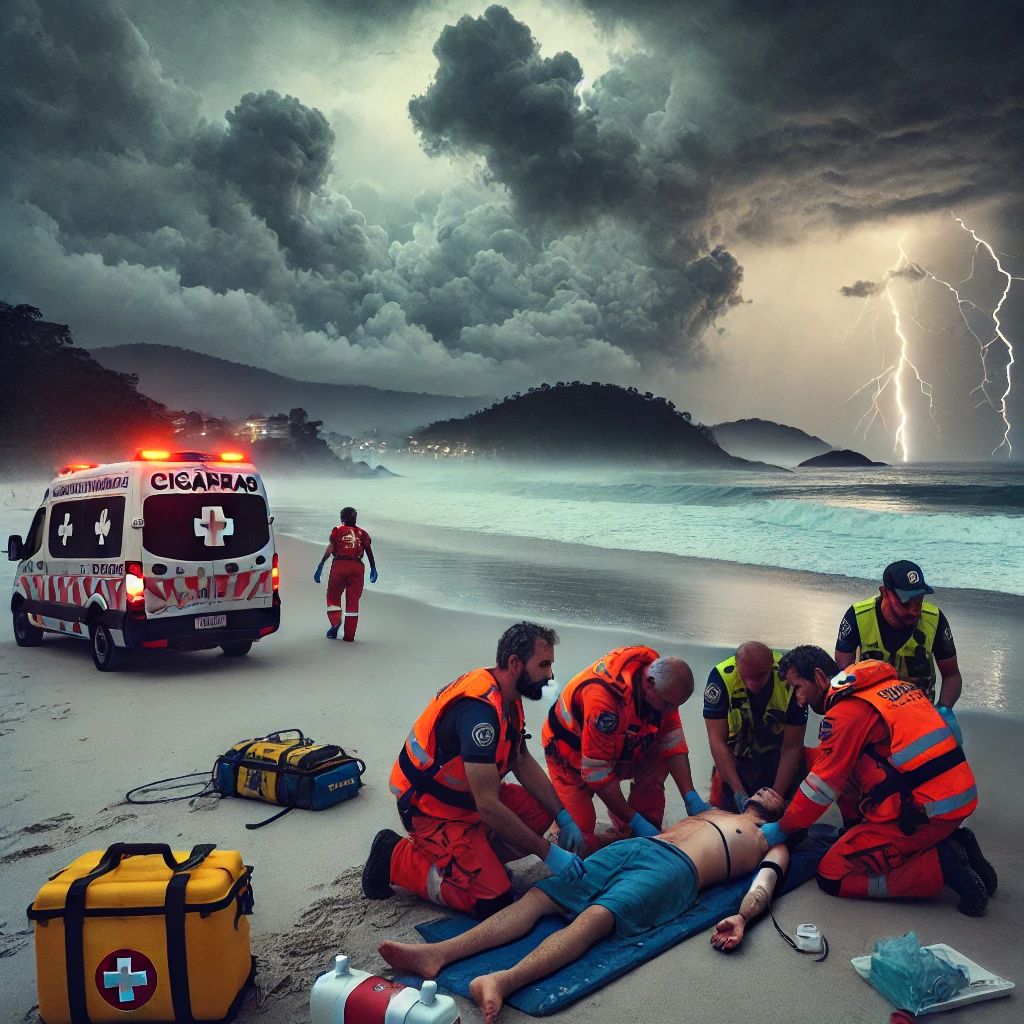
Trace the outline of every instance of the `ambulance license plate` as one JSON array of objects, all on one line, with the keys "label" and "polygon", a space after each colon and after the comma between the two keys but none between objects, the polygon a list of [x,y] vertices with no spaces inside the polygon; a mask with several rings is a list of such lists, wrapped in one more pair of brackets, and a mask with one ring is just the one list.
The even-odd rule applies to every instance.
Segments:
[{"label": "ambulance license plate", "polygon": [[217,615],[196,616],[194,623],[195,629],[209,629],[226,627],[227,619],[226,614]]}]

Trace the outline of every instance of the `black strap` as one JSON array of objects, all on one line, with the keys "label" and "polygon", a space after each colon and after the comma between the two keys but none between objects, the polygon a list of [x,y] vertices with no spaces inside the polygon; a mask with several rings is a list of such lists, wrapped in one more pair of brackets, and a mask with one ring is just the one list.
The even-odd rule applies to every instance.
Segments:
[{"label": "black strap", "polygon": [[710,819],[704,818],[702,820],[711,825],[719,834],[722,840],[725,853],[727,873],[726,881],[731,880],[731,856],[728,844],[723,831],[715,822]]},{"label": "black strap", "polygon": [[[195,868],[215,849],[216,844],[199,844],[194,846],[188,858],[180,864],[167,844],[142,844],[116,843],[107,848],[92,871],[72,882],[66,895],[64,912],[65,968],[68,990],[70,1017],[73,1024],[90,1024],[87,1010],[83,934],[85,905],[88,887],[93,881],[116,868],[125,856],[161,855],[172,872],[171,885],[180,877],[186,885],[189,875],[177,873]],[[182,895],[181,927],[182,945],[184,942],[184,898]],[[177,1019],[191,1021],[191,1016]]]},{"label": "black strap", "polygon": [[775,873],[777,880],[777,885],[783,884],[787,873],[781,866],[774,862],[769,860],[763,860],[758,864],[757,869],[758,873],[761,869],[770,869]]},{"label": "black strap", "polygon": [[412,761],[404,744],[398,757],[400,769],[409,781],[413,789],[420,793],[432,796],[442,803],[464,810],[476,810],[476,803],[471,793],[454,790],[437,782],[433,776],[441,765],[436,765],[426,771],[419,769]]},{"label": "black strap", "polygon": [[273,822],[277,820],[295,808],[296,804],[290,804],[262,821],[257,823],[247,823],[244,827],[248,830],[255,830]]},{"label": "black strap", "polygon": [[555,737],[563,742],[576,751],[581,751],[581,738],[566,727],[557,715],[553,704],[548,713],[548,723]]},{"label": "black strap", "polygon": [[189,988],[185,925],[186,890],[190,877],[187,873],[175,873],[168,883],[165,898],[165,919],[168,974],[175,1022],[193,1022]]},{"label": "black strap", "polygon": [[919,786],[963,763],[966,759],[963,749],[958,747],[930,760],[914,770],[907,772],[901,772],[893,767],[888,760],[880,756],[875,750],[868,751],[886,772],[887,777],[868,792],[868,799],[876,806],[891,795],[899,793],[907,797]]}]

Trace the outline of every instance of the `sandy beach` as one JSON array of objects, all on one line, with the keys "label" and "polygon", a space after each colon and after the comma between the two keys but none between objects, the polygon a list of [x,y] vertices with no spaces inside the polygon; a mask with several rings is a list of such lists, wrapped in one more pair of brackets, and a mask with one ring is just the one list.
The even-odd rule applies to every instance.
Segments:
[{"label": "sandy beach", "polygon": [[[323,590],[310,579],[323,545],[281,535],[283,628],[240,660],[215,653],[137,655],[124,672],[96,673],[85,643],[49,636],[37,650],[16,648],[8,619],[0,629],[0,762],[6,783],[0,801],[0,1021],[36,1020],[33,944],[23,912],[45,879],[80,854],[119,841],[168,842],[179,850],[204,841],[239,850],[255,869],[252,935],[267,1000],[240,1020],[286,1024],[308,1020],[308,988],[337,952],[347,952],[358,969],[382,970],[375,946],[383,938],[415,939],[414,924],[439,916],[439,909],[407,896],[368,904],[359,892],[359,871],[376,830],[400,825],[386,778],[412,720],[439,686],[471,668],[492,664],[497,637],[518,614],[473,612],[367,588],[355,645],[327,642]],[[1021,981],[1013,921],[1023,912],[1019,843],[1022,798],[1005,780],[1024,740],[1024,720],[965,706],[959,715],[982,801],[971,823],[1000,876],[1000,886],[983,919],[969,919],[955,912],[952,895],[936,903],[839,901],[809,884],[780,900],[775,910],[784,927],[814,920],[828,937],[832,954],[823,965],[795,955],[764,921],[751,929],[740,953],[726,957],[712,951],[705,936],[696,936],[558,1015],[559,1021],[636,1021],[643,1024],[674,1020],[885,1021],[891,1008],[849,965],[850,957],[870,952],[874,941],[914,929],[923,943],[944,941],[999,975]],[[298,811],[256,833],[243,827],[271,812],[263,805],[241,800],[141,807],[123,803],[126,790],[152,780],[210,768],[216,755],[241,739],[296,726],[318,741],[338,743],[367,762],[366,785],[357,799],[321,813]],[[706,562],[708,589],[728,573],[728,588],[751,607],[770,606],[807,632],[770,635],[757,618],[716,623],[718,643],[754,635],[782,645],[812,638],[825,644],[853,594],[829,586],[785,587],[786,599],[762,589],[763,573]],[[673,631],[667,614],[649,633],[560,621],[556,608],[542,620],[559,628],[555,676],[560,682],[620,643],[644,642],[689,661],[699,681],[723,654],[722,645],[678,639],[711,634],[687,624],[687,608],[673,605],[679,626]],[[643,559],[620,553],[565,551],[623,602],[632,599],[620,582],[644,567]],[[698,694],[681,709],[698,786],[706,795],[711,765]],[[1019,1020],[1018,999],[1011,997],[958,1011],[958,1022]],[[950,618],[973,657],[964,675],[984,676],[975,652],[986,648],[956,611]],[[527,706],[534,753],[540,758],[539,735],[547,700]],[[689,583],[694,621],[700,617],[701,567],[694,565]],[[1020,688],[1024,674],[1002,663],[1000,686]],[[636,598],[654,605],[667,584],[657,579]],[[669,791],[668,820],[683,817],[682,801]],[[473,1005],[460,1000],[463,1022],[481,1020]],[[508,1008],[502,1019],[512,1024],[530,1019]]]}]

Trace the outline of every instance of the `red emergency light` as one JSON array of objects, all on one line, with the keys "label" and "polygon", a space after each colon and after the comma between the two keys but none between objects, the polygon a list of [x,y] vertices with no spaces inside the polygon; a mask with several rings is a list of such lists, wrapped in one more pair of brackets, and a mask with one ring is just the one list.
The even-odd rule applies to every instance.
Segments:
[{"label": "red emergency light", "polygon": [[280,576],[278,554],[275,552],[273,556],[271,573],[272,583],[272,591],[279,591],[279,582]]},{"label": "red emergency light", "polygon": [[243,454],[235,452],[225,452],[220,454],[219,459],[223,462],[242,462],[246,460],[246,458]]},{"label": "red emergency light", "polygon": [[93,463],[70,463],[63,466],[58,472],[58,477],[62,477],[77,471],[98,468],[99,464]]},{"label": "red emergency light", "polygon": [[125,586],[127,610],[131,612],[145,612],[145,582],[142,564],[138,562],[125,562]]},{"label": "red emergency light", "polygon": [[170,457],[170,452],[165,450],[141,449],[136,454],[136,459],[144,461],[167,461]]}]

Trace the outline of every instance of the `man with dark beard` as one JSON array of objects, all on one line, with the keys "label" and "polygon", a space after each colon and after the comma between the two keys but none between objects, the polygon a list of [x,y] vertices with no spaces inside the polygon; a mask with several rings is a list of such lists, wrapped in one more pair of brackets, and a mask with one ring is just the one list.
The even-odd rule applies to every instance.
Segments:
[{"label": "man with dark beard", "polygon": [[[473,670],[442,689],[418,718],[392,770],[390,782],[409,839],[385,828],[374,839],[362,876],[363,894],[372,899],[388,898],[393,883],[451,909],[485,918],[512,902],[511,883],[502,864],[532,853],[540,857],[557,877],[569,878],[582,876],[582,860],[570,849],[582,847],[583,837],[539,763],[531,755],[525,743],[522,698],[540,700],[545,684],[552,679],[553,649],[559,638],[553,630],[525,621],[510,627],[499,640],[495,667]],[[554,820],[560,827],[558,846],[542,838]],[[501,781],[509,771],[520,781],[518,786]]]}]

